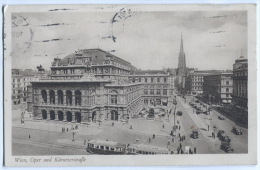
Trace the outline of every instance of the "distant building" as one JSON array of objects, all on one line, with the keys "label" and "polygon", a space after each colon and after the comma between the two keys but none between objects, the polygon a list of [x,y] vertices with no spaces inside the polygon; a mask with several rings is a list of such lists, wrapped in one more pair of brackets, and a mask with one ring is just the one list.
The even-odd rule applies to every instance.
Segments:
[{"label": "distant building", "polygon": [[170,78],[169,76],[170,90],[170,95],[173,95],[173,92],[175,88],[175,86],[177,75],[177,69],[172,68],[168,68],[166,71],[168,74],[169,72]]},{"label": "distant building", "polygon": [[14,105],[18,105],[22,103],[26,102],[27,91],[27,87],[29,86],[31,81],[34,80],[35,80],[36,71],[29,69],[24,70],[18,69],[12,69],[12,100]]},{"label": "distant building", "polygon": [[204,97],[208,98],[209,101],[213,103],[222,103],[227,104],[232,102],[232,98],[233,86],[232,71],[221,71],[223,72],[208,74],[210,75],[204,75],[203,93]]},{"label": "distant building", "polygon": [[233,103],[242,107],[248,108],[248,85],[247,87],[248,81],[248,60],[242,56],[235,61],[235,64],[233,64],[233,96],[232,94],[233,99]]},{"label": "distant building", "polygon": [[233,65],[233,91],[232,98],[234,106],[233,109],[239,121],[242,123],[248,124],[248,59],[247,59],[242,56],[238,58]]},{"label": "distant building", "polygon": [[186,89],[187,93],[193,94],[194,95],[203,94],[203,88],[204,80],[204,76],[215,72],[216,73],[220,71],[216,70],[203,70],[197,71],[199,70],[193,70],[192,72],[191,70],[187,76],[186,81]]},{"label": "distant building", "polygon": [[170,74],[162,70],[140,70],[133,72],[129,77],[130,81],[134,82],[142,83],[143,87],[143,92],[144,104],[147,105],[167,105],[168,101],[168,99],[170,96],[171,91],[170,84]]},{"label": "distant building", "polygon": [[22,70],[20,69],[12,69],[12,99],[13,105],[18,105],[22,103],[23,101],[23,97],[24,93],[23,88],[23,79]]}]

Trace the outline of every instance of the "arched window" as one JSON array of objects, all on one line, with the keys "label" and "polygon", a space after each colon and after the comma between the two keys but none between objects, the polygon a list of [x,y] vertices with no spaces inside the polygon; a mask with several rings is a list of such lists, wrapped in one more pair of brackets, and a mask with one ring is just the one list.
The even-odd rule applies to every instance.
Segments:
[{"label": "arched window", "polygon": [[152,87],[150,90],[150,95],[154,95],[154,89]]},{"label": "arched window", "polygon": [[67,121],[70,122],[72,121],[72,114],[69,110],[66,114],[67,118]]},{"label": "arched window", "polygon": [[55,94],[54,90],[50,90],[49,94],[50,98],[50,104],[55,104]]},{"label": "arched window", "polygon": [[160,95],[161,94],[161,90],[159,89],[157,89],[156,92],[157,95]]},{"label": "arched window", "polygon": [[111,104],[117,104],[117,91],[114,90],[109,93],[111,93],[110,100]]},{"label": "arched window", "polygon": [[47,91],[45,90],[41,90],[41,92],[42,98],[44,103],[47,103]]},{"label": "arched window", "polygon": [[81,122],[81,113],[80,112],[76,112],[75,115],[75,121],[79,123]]},{"label": "arched window", "polygon": [[57,91],[58,95],[58,104],[63,104],[63,100],[64,96],[63,95],[63,91],[61,90],[59,90]]},{"label": "arched window", "polygon": [[58,119],[59,121],[63,121],[64,117],[63,112],[62,111],[58,111]]},{"label": "arched window", "polygon": [[47,119],[47,114],[46,110],[42,110],[42,119]]},{"label": "arched window", "polygon": [[66,104],[68,105],[72,105],[72,92],[69,90],[67,90],[66,93]]},{"label": "arched window", "polygon": [[78,90],[76,90],[75,93],[75,105],[78,106],[76,105],[80,106],[81,104],[81,92]]}]

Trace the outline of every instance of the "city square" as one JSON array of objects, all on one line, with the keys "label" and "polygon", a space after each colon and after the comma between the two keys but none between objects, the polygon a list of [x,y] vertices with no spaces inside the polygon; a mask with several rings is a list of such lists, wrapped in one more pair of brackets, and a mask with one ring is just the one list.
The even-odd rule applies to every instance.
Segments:
[{"label": "city square", "polygon": [[[35,14],[13,15],[14,24],[18,20],[26,25],[30,21],[23,18],[30,18],[34,24],[28,34],[34,36],[33,30],[44,30],[57,35],[64,30],[71,32],[71,37],[61,39],[53,38],[48,40],[38,34],[36,42],[27,53],[32,62],[26,62],[20,57],[19,48],[14,48],[11,78],[12,98],[12,155],[18,156],[41,155],[82,155],[103,154],[107,155],[118,154],[141,155],[166,154],[244,154],[248,152],[248,69],[246,17],[246,13],[242,11],[234,12],[223,12],[223,17],[217,17],[215,12],[194,12],[172,13],[135,12],[123,8],[110,20],[110,15],[104,16],[99,13],[97,16],[110,21],[107,30],[113,29],[109,36],[100,34],[107,34],[106,30],[81,31],[85,36],[78,35],[74,28],[83,28],[84,24],[77,19],[79,14],[67,15],[67,19],[57,13],[45,14],[45,23],[53,17],[62,22],[76,22],[72,24],[61,24],[62,29],[56,25],[39,23],[42,16]],[[93,21],[84,23],[91,28],[107,22],[101,21],[97,22],[91,20],[92,15],[86,15],[85,20]],[[157,36],[157,31],[160,24],[166,27],[170,25],[173,30],[168,29],[162,36]],[[143,47],[135,42],[144,41],[143,37],[153,37],[154,41],[143,42]],[[237,30],[233,32],[224,23],[233,24]],[[144,24],[139,30],[132,26],[137,22]],[[14,31],[19,31],[24,25],[13,26]],[[149,24],[154,24],[150,31],[145,30]],[[175,17],[176,22],[166,19]],[[161,24],[150,23],[153,19]],[[124,46],[126,40],[132,45]],[[198,26],[196,22],[200,22],[204,26]],[[63,42],[64,39],[75,43]],[[37,54],[41,49],[43,54]],[[146,36],[140,36],[140,32]],[[53,48],[53,42],[57,48]],[[197,32],[201,35],[196,37]],[[179,20],[179,25],[175,24]],[[224,43],[229,44],[230,48]]]}]

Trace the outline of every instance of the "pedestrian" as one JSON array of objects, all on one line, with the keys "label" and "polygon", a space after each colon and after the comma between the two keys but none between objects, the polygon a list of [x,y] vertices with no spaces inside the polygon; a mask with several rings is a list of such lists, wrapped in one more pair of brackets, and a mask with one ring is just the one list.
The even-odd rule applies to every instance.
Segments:
[{"label": "pedestrian", "polygon": [[86,145],[86,140],[84,140],[84,145]]},{"label": "pedestrian", "polygon": [[180,142],[180,148],[182,148],[182,144]]},{"label": "pedestrian", "polygon": [[137,144],[138,142],[138,137],[136,140]]},{"label": "pedestrian", "polygon": [[180,124],[179,126],[179,131],[180,129]]},{"label": "pedestrian", "polygon": [[184,153],[182,149],[181,150],[181,154],[183,154]]},{"label": "pedestrian", "polygon": [[29,133],[29,135],[29,140],[31,137]]},{"label": "pedestrian", "polygon": [[174,142],[174,138],[172,138],[172,142]]},{"label": "pedestrian", "polygon": [[151,138],[149,136],[149,141],[148,139],[149,143],[151,142]]},{"label": "pedestrian", "polygon": [[214,139],[214,133],[212,131],[212,136]]},{"label": "pedestrian", "polygon": [[153,139],[155,139],[155,134],[153,134]]},{"label": "pedestrian", "polygon": [[178,133],[179,139],[181,137],[180,134],[181,133]]},{"label": "pedestrian", "polygon": [[189,150],[189,154],[192,154],[191,147]]},{"label": "pedestrian", "polygon": [[184,136],[184,141],[186,138],[184,134]]},{"label": "pedestrian", "polygon": [[179,146],[177,149],[177,153],[179,154],[180,150]]},{"label": "pedestrian", "polygon": [[164,127],[164,123],[162,127],[163,129]]},{"label": "pedestrian", "polygon": [[196,154],[196,147],[194,147],[194,154]]},{"label": "pedestrian", "polygon": [[68,129],[67,127],[67,131],[68,133]]}]

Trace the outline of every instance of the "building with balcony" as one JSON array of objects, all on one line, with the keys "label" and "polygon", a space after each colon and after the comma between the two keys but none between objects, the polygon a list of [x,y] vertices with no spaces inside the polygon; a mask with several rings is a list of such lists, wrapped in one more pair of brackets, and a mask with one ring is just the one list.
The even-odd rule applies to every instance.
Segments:
[{"label": "building with balcony", "polygon": [[130,63],[109,53],[100,49],[84,49],[76,52],[62,59],[58,58],[55,58],[52,64],[50,77],[42,76],[38,76],[39,78],[31,82],[32,86],[28,90],[30,96],[28,96],[28,111],[32,112],[35,119],[40,119],[73,122],[79,122],[83,123],[107,120],[118,121],[127,119],[138,113],[143,107],[143,94],[142,83],[129,81],[129,76],[132,71],[137,70]]}]

